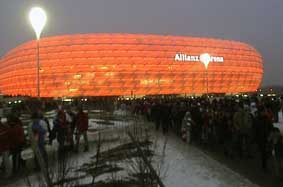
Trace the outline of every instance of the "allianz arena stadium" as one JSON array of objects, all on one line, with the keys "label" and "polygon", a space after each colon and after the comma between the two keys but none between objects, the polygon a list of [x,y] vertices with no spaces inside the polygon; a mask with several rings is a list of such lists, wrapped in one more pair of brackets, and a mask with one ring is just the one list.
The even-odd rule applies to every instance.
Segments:
[{"label": "allianz arena stadium", "polygon": [[[216,93],[230,93],[253,92],[259,87],[263,74],[263,64],[261,55],[252,47],[244,43],[233,41],[205,38],[153,35],[131,34],[80,34],[49,37],[40,39],[39,47],[40,67],[40,97],[106,96],[147,95],[172,94],[193,94]],[[0,59],[0,92],[5,95],[37,96],[37,48],[36,41],[30,41],[13,49]],[[205,68],[203,56],[210,63]]]}]

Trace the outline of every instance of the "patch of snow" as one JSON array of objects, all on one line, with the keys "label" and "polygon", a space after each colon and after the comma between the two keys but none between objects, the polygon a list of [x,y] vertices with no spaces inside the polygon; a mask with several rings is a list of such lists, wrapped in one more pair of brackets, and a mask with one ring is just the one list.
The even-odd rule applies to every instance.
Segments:
[{"label": "patch of snow", "polygon": [[283,136],[283,120],[282,113],[280,110],[279,115],[279,122],[278,123],[274,123],[274,126],[278,128],[279,128],[280,131]]}]

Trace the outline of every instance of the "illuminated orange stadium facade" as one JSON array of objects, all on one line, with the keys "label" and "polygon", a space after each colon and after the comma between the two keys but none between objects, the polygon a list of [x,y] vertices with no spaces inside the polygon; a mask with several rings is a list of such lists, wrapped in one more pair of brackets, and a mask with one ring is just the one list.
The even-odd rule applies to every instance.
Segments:
[{"label": "illuminated orange stadium facade", "polygon": [[[212,93],[235,93],[256,91],[261,82],[263,73],[263,65],[261,56],[254,48],[246,44],[239,42],[215,39],[173,36],[146,35],[134,34],[83,34],[81,35],[69,35],[44,38],[40,40],[40,89],[41,97],[104,96],[143,95],[172,94],[202,94],[207,92]],[[37,86],[36,41],[31,41],[17,47],[6,54],[0,61],[0,91],[6,95],[37,96]],[[207,72],[200,56],[207,52],[210,56]]]}]

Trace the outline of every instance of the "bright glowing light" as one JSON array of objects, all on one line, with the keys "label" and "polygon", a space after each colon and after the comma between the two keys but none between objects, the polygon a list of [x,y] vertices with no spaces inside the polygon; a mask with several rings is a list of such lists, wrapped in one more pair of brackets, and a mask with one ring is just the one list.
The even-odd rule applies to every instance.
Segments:
[{"label": "bright glowing light", "polygon": [[47,19],[46,13],[45,12],[42,8],[38,7],[35,7],[31,9],[29,13],[29,19],[32,26],[36,34],[37,39],[39,39],[42,31],[46,23]]},{"label": "bright glowing light", "polygon": [[200,61],[204,64],[206,69],[207,69],[208,66],[211,60],[211,58],[209,54],[207,53],[203,53],[205,54],[201,54],[200,57]]},{"label": "bright glowing light", "polygon": [[72,102],[72,99],[70,98],[64,98],[63,101],[68,102]]}]

